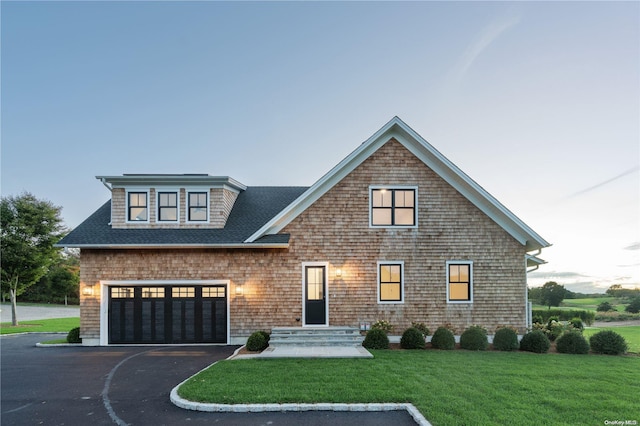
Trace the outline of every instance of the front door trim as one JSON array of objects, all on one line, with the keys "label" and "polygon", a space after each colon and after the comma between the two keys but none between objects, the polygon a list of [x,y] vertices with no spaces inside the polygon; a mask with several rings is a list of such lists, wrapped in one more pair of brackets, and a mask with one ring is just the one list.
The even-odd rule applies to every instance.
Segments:
[{"label": "front door trim", "polygon": [[[302,278],[301,282],[302,288],[302,327],[329,327],[329,262],[302,262],[301,273],[302,271]],[[306,267],[324,267],[325,270],[324,275],[324,284],[325,286],[324,291],[325,313],[325,324],[306,324]]]}]

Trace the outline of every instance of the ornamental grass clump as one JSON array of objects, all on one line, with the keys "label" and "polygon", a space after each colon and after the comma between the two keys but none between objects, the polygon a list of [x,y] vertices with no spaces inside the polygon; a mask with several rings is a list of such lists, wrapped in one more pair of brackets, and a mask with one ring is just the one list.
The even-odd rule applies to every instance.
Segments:
[{"label": "ornamental grass clump", "polygon": [[445,327],[439,327],[434,333],[431,340],[431,344],[434,349],[451,350],[455,349],[455,338],[451,330]]},{"label": "ornamental grass clump", "polygon": [[425,349],[425,339],[423,333],[415,327],[411,327],[405,330],[401,338],[400,344],[401,348],[406,349]]},{"label": "ornamental grass clump", "polygon": [[580,331],[569,331],[558,338],[556,342],[556,347],[557,351],[561,353],[572,354],[588,354],[589,350],[589,344]]},{"label": "ornamental grass clump", "polygon": [[550,341],[543,331],[539,330],[534,330],[524,335],[520,343],[520,349],[524,351],[532,352],[537,353],[547,353],[551,345]]},{"label": "ornamental grass clump", "polygon": [[389,349],[389,340],[385,331],[379,328],[373,328],[368,331],[362,344],[366,349]]},{"label": "ornamental grass clump", "polygon": [[465,330],[462,334],[460,338],[460,347],[463,349],[479,351],[483,351],[487,349],[489,345],[488,341],[487,332],[483,327],[479,326],[471,326]]},{"label": "ornamental grass clump", "polygon": [[494,336],[493,341],[493,345],[494,349],[501,351],[514,351],[519,349],[519,344],[518,337],[515,331],[508,327],[504,327],[497,330]]},{"label": "ornamental grass clump", "polygon": [[618,355],[623,354],[628,350],[628,346],[624,338],[616,332],[609,330],[604,330],[598,332],[591,336],[589,341],[593,352],[600,354],[613,355]]}]

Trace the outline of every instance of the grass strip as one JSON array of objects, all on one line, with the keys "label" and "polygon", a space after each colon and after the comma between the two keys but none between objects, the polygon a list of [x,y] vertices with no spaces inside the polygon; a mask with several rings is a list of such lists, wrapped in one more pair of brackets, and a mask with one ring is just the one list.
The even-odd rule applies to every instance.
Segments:
[{"label": "grass strip", "polygon": [[20,321],[19,325],[14,327],[10,322],[0,324],[0,335],[30,332],[67,332],[76,327],[80,327],[80,320],[77,316],[71,318],[66,318],[46,319],[40,320]]},{"label": "grass strip", "polygon": [[373,351],[375,359],[256,359],[223,361],[196,375],[179,389],[180,396],[193,401],[234,404],[239,403],[353,403],[412,402],[433,425],[488,424],[553,425],[601,424],[608,419],[638,419],[637,394],[640,377],[640,357],[632,356],[613,357],[609,356],[484,352],[426,350],[422,351]]}]

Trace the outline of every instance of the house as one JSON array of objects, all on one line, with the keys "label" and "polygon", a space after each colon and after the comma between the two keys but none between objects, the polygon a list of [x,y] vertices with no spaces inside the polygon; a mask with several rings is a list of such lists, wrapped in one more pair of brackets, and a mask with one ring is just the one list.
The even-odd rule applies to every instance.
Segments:
[{"label": "house", "polygon": [[243,343],[251,332],[278,326],[297,327],[350,326],[363,328],[377,320],[388,320],[398,335],[414,321],[425,323],[431,329],[448,324],[460,334],[469,325],[483,325],[491,333],[499,326],[511,326],[523,333],[528,324],[527,270],[545,262],[536,256],[548,243],[396,116],[310,187],[248,187],[231,178],[198,174],[97,176],[111,192],[111,199],[57,244],[81,249],[81,336],[85,345],[141,343]]}]

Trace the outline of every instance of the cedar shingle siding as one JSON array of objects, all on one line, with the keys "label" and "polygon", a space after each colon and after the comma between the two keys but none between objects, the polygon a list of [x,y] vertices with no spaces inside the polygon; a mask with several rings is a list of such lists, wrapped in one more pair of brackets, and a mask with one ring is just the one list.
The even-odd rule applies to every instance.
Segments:
[{"label": "cedar shingle siding", "polygon": [[[483,325],[492,334],[498,326],[513,326],[524,332],[526,286],[525,249],[522,245],[398,142],[392,139],[288,224],[279,234],[288,234],[289,248],[240,248],[97,249],[83,248],[81,252],[81,285],[98,285],[101,280],[230,280],[229,297],[230,336],[234,337],[247,336],[253,331],[278,326],[297,326],[302,315],[302,262],[329,262],[329,324],[355,326],[363,321],[388,320],[395,326],[393,334],[399,334],[414,321],[425,322],[430,329],[449,323],[459,333],[472,324]],[[405,185],[418,187],[418,228],[369,228],[369,185]],[[473,261],[473,304],[451,304],[446,301],[446,262],[452,260]],[[404,304],[377,304],[377,261],[404,261]],[[234,215],[244,196],[211,189],[210,227],[226,232],[221,228],[233,226]],[[81,336],[87,339],[100,337],[99,295],[81,298]],[[125,221],[124,189],[113,190],[113,228],[131,228]],[[295,199],[304,189],[290,190],[281,202],[282,208]],[[276,213],[268,213],[248,234],[258,228]],[[241,297],[234,292],[236,285],[242,285],[244,293]],[[184,203],[180,203],[180,221],[184,222]],[[343,269],[342,278],[335,277],[335,268]],[[155,203],[155,191],[151,192],[149,204]],[[262,191],[261,196],[269,197],[269,192]]]}]

